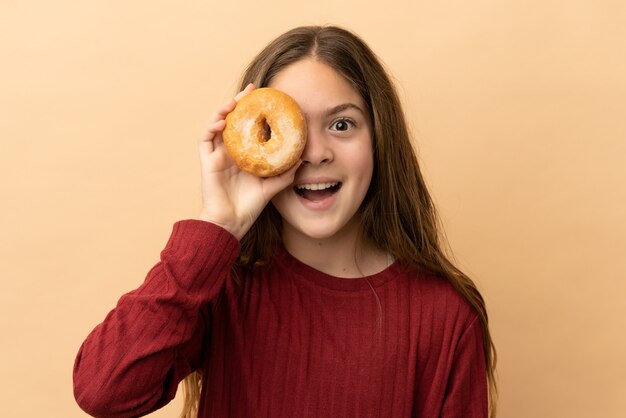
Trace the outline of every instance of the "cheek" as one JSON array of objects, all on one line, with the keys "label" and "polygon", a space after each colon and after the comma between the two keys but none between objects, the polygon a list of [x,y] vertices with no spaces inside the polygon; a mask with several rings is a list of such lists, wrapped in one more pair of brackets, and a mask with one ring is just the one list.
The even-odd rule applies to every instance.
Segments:
[{"label": "cheek", "polygon": [[356,172],[360,174],[356,187],[356,193],[359,197],[362,203],[369,190],[373,176],[374,168],[374,163],[373,156],[371,152],[361,152],[360,158],[355,162],[356,164],[351,168]]},{"label": "cheek", "polygon": [[360,173],[360,182],[365,183],[365,187],[368,187],[372,177],[374,166],[373,156],[370,149],[362,149],[365,147],[354,151],[351,155],[353,156],[352,161],[352,165],[351,169],[356,173]]}]

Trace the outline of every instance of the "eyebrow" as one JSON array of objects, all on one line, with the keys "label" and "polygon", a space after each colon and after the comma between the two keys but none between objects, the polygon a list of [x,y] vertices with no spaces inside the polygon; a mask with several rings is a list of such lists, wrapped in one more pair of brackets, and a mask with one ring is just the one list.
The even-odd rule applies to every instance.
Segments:
[{"label": "eyebrow", "polygon": [[331,116],[341,112],[348,109],[354,109],[358,111],[364,116],[366,115],[364,111],[360,107],[353,103],[344,103],[339,105],[338,105],[328,109],[325,113],[326,116]]}]

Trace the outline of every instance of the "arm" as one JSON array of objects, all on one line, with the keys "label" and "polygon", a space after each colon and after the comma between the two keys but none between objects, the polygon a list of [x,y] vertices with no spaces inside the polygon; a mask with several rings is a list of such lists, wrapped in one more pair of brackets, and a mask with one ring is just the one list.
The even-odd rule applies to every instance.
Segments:
[{"label": "arm", "polygon": [[208,303],[217,296],[239,251],[238,239],[242,238],[274,195],[292,183],[298,165],[279,176],[268,178],[259,178],[240,170],[228,156],[222,138],[226,115],[234,109],[238,100],[255,87],[250,85],[210,117],[208,128],[200,139],[203,207],[198,221],[184,221],[176,224],[171,238],[161,255],[161,261],[151,270],[142,286],[121,298],[117,306],[89,336],[79,351],[74,367],[74,385],[75,397],[82,408],[94,416],[116,418],[140,416],[161,407],[174,397],[178,382],[199,367],[206,324]]},{"label": "arm", "polygon": [[481,322],[477,316],[470,324],[461,337],[456,349],[442,410],[440,418],[488,418],[488,386],[486,366],[483,347],[484,346]]},{"label": "arm", "polygon": [[175,224],[171,237],[161,255],[161,261],[149,272],[145,281],[139,288],[123,296],[104,321],[93,330],[81,347],[75,362],[74,373],[74,391],[77,402],[89,414],[99,417],[129,417],[143,415],[163,406],[174,397],[178,384],[186,375],[199,368],[208,302],[216,298],[239,251],[239,243],[230,233],[215,225],[200,221],[183,221]]}]

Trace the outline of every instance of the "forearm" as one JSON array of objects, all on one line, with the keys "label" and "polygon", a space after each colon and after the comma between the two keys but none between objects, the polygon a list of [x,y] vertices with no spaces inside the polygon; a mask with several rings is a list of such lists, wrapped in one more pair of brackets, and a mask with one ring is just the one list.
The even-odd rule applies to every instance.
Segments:
[{"label": "forearm", "polygon": [[199,221],[184,221],[176,224],[167,245],[161,255],[161,260],[148,274],[144,283],[137,289],[123,296],[103,322],[94,329],[83,344],[76,359],[74,374],[74,387],[76,399],[83,409],[95,416],[110,417],[138,416],[163,406],[174,396],[178,382],[198,367],[208,305],[218,294],[229,273],[239,248],[236,239],[226,231],[213,225]]}]

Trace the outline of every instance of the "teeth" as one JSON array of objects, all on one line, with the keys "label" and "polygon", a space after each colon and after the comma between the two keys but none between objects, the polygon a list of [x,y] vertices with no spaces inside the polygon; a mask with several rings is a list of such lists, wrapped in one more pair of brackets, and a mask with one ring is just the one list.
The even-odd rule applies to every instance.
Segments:
[{"label": "teeth", "polygon": [[330,188],[335,186],[339,183],[337,182],[333,182],[331,183],[327,183],[307,184],[302,184],[297,186],[296,185],[297,189],[316,190],[322,190]]}]

